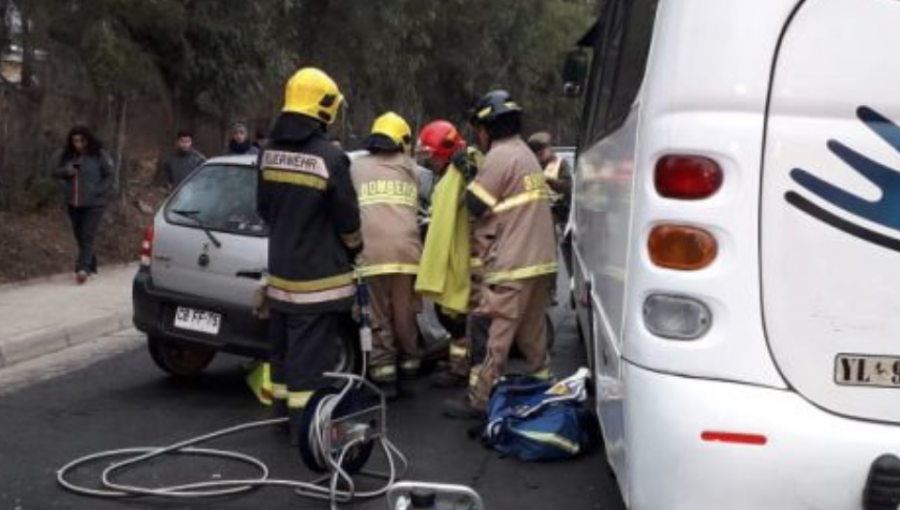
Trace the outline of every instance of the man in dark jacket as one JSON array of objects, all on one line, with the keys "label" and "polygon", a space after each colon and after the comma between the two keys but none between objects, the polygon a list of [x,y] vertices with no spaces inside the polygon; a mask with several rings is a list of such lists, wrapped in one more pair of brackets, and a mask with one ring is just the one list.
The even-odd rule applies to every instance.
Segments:
[{"label": "man in dark jacket", "polygon": [[204,162],[206,158],[203,154],[193,148],[193,139],[190,132],[182,130],[177,133],[175,152],[170,155],[166,160],[163,166],[163,172],[166,182],[167,189],[171,190],[178,186],[193,170]]},{"label": "man in dark jacket", "polygon": [[255,155],[260,152],[259,148],[250,140],[247,126],[242,122],[237,122],[232,125],[227,151],[227,155]]},{"label": "man in dark jacket", "polygon": [[362,249],[359,205],[350,175],[348,156],[325,138],[326,126],[334,121],[343,98],[335,82],[319,69],[305,68],[297,72],[287,83],[285,105],[273,128],[269,143],[260,156],[258,203],[260,215],[270,225],[267,296],[269,300],[273,404],[277,415],[289,415],[291,438],[295,440],[302,409],[314,391],[324,385],[322,373],[333,368],[340,333],[348,322],[355,295],[353,260]]}]

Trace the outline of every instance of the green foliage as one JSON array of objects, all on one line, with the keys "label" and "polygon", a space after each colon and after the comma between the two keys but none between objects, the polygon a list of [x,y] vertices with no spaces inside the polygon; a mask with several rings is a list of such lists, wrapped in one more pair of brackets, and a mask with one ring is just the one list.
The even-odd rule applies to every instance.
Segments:
[{"label": "green foliage", "polygon": [[335,3],[321,22],[316,25],[320,33],[314,50],[298,63],[319,65],[334,75],[350,99],[348,134],[361,136],[371,120],[386,108],[396,110],[415,124],[440,116],[460,123],[466,119],[467,110],[480,95],[494,88],[507,88],[528,110],[529,128],[549,128],[573,140],[579,102],[561,98],[561,70],[565,55],[591,23],[597,11],[595,2],[555,0],[447,0],[440,2],[424,2],[420,0],[390,0],[377,2],[345,1]]},{"label": "green foliage", "polygon": [[351,108],[342,124],[346,135],[362,136],[373,118],[386,109],[394,109],[415,123],[442,116],[458,122],[465,119],[467,109],[482,93],[497,87],[507,88],[528,109],[531,126],[544,126],[572,136],[578,105],[561,97],[560,71],[565,55],[596,14],[596,0],[444,0],[440,2],[417,0],[246,0],[31,0],[29,18],[42,21],[36,28],[56,46],[56,54],[74,55],[97,92],[121,98],[140,98],[167,104],[169,109],[210,115],[225,120],[240,115],[248,117],[271,116],[279,105],[284,80],[300,65],[318,65],[335,77],[350,100]]},{"label": "green foliage", "polygon": [[25,200],[26,208],[32,208],[39,211],[59,202],[60,202],[59,184],[52,179],[44,177],[37,177],[26,183],[26,195]]}]

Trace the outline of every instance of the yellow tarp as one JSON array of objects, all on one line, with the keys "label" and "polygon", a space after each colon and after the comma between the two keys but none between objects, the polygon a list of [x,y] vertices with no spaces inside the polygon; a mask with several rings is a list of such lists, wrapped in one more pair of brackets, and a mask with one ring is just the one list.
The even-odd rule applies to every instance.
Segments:
[{"label": "yellow tarp", "polygon": [[464,202],[465,183],[462,173],[451,163],[446,173],[436,184],[432,198],[432,215],[420,262],[416,286],[416,292],[434,299],[436,303],[449,312],[462,314],[467,313],[470,293],[470,259],[471,255],[469,215]]}]

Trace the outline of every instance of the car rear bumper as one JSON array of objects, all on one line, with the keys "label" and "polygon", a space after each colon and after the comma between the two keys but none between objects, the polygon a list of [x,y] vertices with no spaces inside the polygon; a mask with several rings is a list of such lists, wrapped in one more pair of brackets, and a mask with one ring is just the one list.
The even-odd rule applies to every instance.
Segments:
[{"label": "car rear bumper", "polygon": [[[150,272],[145,268],[140,268],[133,281],[132,297],[133,301],[133,322],[136,328],[150,336],[162,338],[168,341],[202,344],[220,351],[260,358],[268,357],[267,322],[256,317],[248,307],[243,307],[210,299],[163,290],[154,286]],[[174,312],[180,306],[222,314],[222,320],[218,334],[214,335],[181,329],[174,326]]]},{"label": "car rear bumper", "polygon": [[[627,396],[624,403],[626,430],[626,484],[631,510],[690,509],[758,510],[762,508],[840,510],[862,509],[863,493],[873,462],[884,453],[900,456],[900,425],[868,422],[838,416],[816,407],[794,392],[724,382],[665,375],[627,364],[623,372]],[[708,436],[715,432],[746,434],[757,439],[753,445],[714,439]],[[758,444],[760,436],[765,438],[765,444]]]}]

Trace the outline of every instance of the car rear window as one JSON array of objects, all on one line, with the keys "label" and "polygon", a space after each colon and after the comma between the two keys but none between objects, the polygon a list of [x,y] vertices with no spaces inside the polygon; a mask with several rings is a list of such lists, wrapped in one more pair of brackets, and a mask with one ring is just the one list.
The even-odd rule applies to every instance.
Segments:
[{"label": "car rear window", "polygon": [[268,232],[256,209],[257,173],[253,166],[209,164],[201,167],[178,189],[167,205],[165,215],[169,223],[231,233],[263,236]]}]

